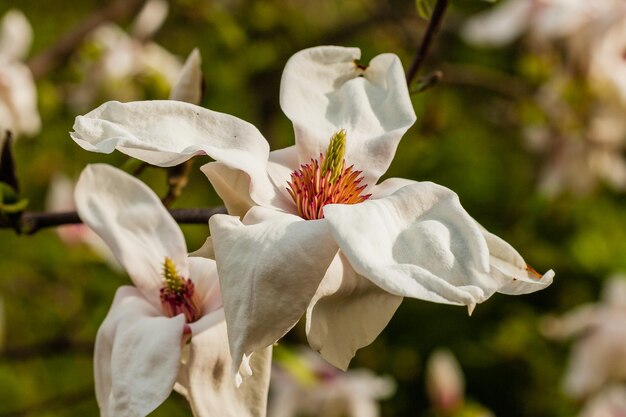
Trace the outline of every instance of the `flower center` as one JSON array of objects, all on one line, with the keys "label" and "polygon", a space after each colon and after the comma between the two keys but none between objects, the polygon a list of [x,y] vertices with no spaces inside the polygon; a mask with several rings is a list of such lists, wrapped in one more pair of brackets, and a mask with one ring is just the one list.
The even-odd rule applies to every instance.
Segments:
[{"label": "flower center", "polygon": [[173,262],[170,258],[166,257],[164,263],[163,271],[164,279],[164,284],[160,291],[160,298],[163,311],[166,316],[173,317],[183,313],[187,323],[192,323],[199,319],[202,314],[200,301],[195,291],[195,287],[191,279],[187,279],[179,275]]},{"label": "flower center", "polygon": [[320,154],[319,160],[311,159],[311,164],[304,164],[297,170],[292,173],[287,190],[296,204],[299,216],[308,220],[319,219],[323,218],[323,207],[328,204],[356,204],[367,200],[372,194],[362,195],[361,193],[367,186],[367,184],[360,185],[363,179],[360,175],[362,171],[354,170],[353,164],[347,168],[344,158],[346,139],[346,133],[344,129],[332,135],[326,154]]}]

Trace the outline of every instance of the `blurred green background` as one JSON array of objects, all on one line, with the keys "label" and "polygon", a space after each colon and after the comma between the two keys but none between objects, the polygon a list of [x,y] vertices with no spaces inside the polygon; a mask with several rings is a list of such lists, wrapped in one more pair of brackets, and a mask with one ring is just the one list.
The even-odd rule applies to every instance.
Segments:
[{"label": "blurred green background", "polygon": [[[446,345],[457,355],[466,375],[467,396],[503,416],[557,417],[574,415],[579,406],[561,392],[560,385],[569,345],[552,343],[539,335],[538,322],[546,313],[561,313],[581,303],[596,299],[604,278],[626,266],[626,197],[601,184],[585,196],[566,192],[549,198],[537,191],[538,176],[546,161],[526,149],[521,135],[531,96],[540,83],[526,71],[527,53],[517,42],[507,48],[490,50],[471,48],[458,37],[458,27],[471,14],[490,6],[477,0],[454,0],[421,75],[442,68],[445,77],[436,87],[412,96],[418,119],[403,139],[388,175],[433,181],[454,190],[469,213],[491,231],[510,242],[537,271],[556,270],[555,284],[536,294],[515,297],[496,295],[468,317],[466,309],[406,299],[383,334],[370,346],[359,351],[352,365],[391,375],[398,381],[397,394],[382,404],[383,416],[419,416],[430,407],[424,391],[424,362],[433,349]],[[153,40],[182,59],[196,46],[202,53],[206,92],[202,105],[255,123],[275,149],[293,144],[292,127],[279,108],[279,85],[282,69],[288,57],[300,49],[325,43],[361,47],[364,62],[385,51],[398,54],[407,69],[426,26],[412,1],[352,0],[338,1],[275,0],[259,1],[170,0],[170,15]],[[43,230],[33,236],[17,236],[7,229],[0,232],[0,295],[4,301],[4,340],[0,357],[0,416],[97,416],[93,390],[91,353],[95,334],[107,311],[117,287],[130,282],[124,274],[113,271],[85,246],[69,247],[61,242],[54,230]],[[43,128],[35,138],[19,138],[14,149],[24,196],[30,200],[30,210],[43,210],[50,180],[58,171],[75,178],[87,163],[104,162],[119,166],[126,160],[122,154],[102,155],[82,151],[68,136],[77,112],[66,104],[69,86],[82,80],[77,61],[90,51],[85,46],[70,61],[37,80]],[[19,7],[31,22],[35,35],[31,56],[39,54],[107,3],[103,1],[53,2],[4,0],[0,5],[0,16],[11,7]],[[200,207],[221,205],[206,179],[194,168],[189,186],[173,207]],[[167,98],[168,87],[148,76],[134,79],[146,98]],[[189,406],[175,393],[154,416],[190,416]],[[160,194],[166,193],[164,172],[151,167],[140,176]],[[200,246],[208,232],[208,226],[183,226],[190,249]],[[306,342],[300,325],[283,343]],[[521,91],[506,88],[509,82],[523,85]],[[124,29],[130,26],[131,18],[119,22]],[[198,157],[193,168],[209,160]]]}]

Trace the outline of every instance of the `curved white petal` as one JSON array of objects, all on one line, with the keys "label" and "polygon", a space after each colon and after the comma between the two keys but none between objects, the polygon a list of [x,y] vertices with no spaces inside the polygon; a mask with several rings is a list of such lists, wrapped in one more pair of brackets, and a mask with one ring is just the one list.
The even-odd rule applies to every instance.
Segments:
[{"label": "curved white petal", "polygon": [[259,131],[252,125],[233,116],[211,111],[191,104],[172,100],[123,103],[108,102],[83,116],[77,116],[71,138],[86,150],[105,153],[110,153],[116,149],[130,156],[157,166],[175,166],[197,155],[205,154],[223,163],[230,169],[243,171],[251,180],[250,195],[258,204],[281,206],[273,201],[282,199],[283,195],[277,195],[267,173],[267,163],[269,155],[269,146]]},{"label": "curved white petal", "polygon": [[346,162],[363,171],[365,183],[373,185],[387,169],[393,158],[399,140],[416,119],[402,66],[398,57],[392,54],[385,54],[375,57],[367,67],[357,63],[361,51],[357,48],[346,48],[334,46],[322,46],[301,51],[292,56],[287,63],[282,77],[280,95],[281,108],[294,125],[300,163],[305,163],[325,152],[332,135],[343,128],[347,131]]},{"label": "curved white petal", "polygon": [[392,177],[394,178],[389,178],[371,188],[371,199],[380,199],[391,195],[397,191],[404,186],[419,183],[413,180],[402,178]]},{"label": "curved white petal", "polygon": [[31,45],[33,37],[33,29],[25,15],[20,10],[12,9],[5,13],[0,23],[0,55],[6,57],[11,60],[21,60],[26,57]]},{"label": "curved white petal", "polygon": [[325,216],[331,226],[333,235],[355,271],[390,293],[436,302],[467,305],[471,309],[494,293],[497,288],[495,281],[489,277],[489,255],[487,245],[477,224],[464,210],[453,192],[435,184],[425,182],[404,186],[390,196],[379,200],[371,200],[355,205],[329,205],[324,208]]},{"label": "curved white petal", "polygon": [[271,365],[271,346],[256,352],[251,359],[252,375],[237,388],[235,377],[230,371],[232,364],[229,348],[226,327],[226,322],[221,323],[191,338],[188,361],[183,366],[176,389],[187,398],[191,406],[195,417],[265,417]]},{"label": "curved white petal", "polygon": [[94,357],[94,368],[96,397],[103,417],[129,417],[146,416],[159,406],[170,394],[176,379],[180,362],[181,344],[185,317],[181,315],[173,318],[163,317],[160,312],[144,298],[139,290],[133,287],[126,286],[118,289],[112,307],[97,333]]},{"label": "curved white petal", "polygon": [[328,269],[307,310],[307,338],[312,348],[319,352],[325,360],[342,370],[346,370],[357,349],[371,344],[388,323],[402,301],[402,297],[388,293],[365,278],[356,274],[340,250]]},{"label": "curved white petal", "polygon": [[242,224],[235,216],[219,215],[213,216],[209,221],[217,263],[235,372],[239,367],[243,356],[259,350],[274,343],[292,328],[304,313],[326,271],[337,251],[337,247],[324,220],[305,221],[298,217],[259,207],[252,207]]},{"label": "curved white petal", "polygon": [[222,199],[229,214],[243,217],[252,206],[256,205],[250,196],[250,176],[243,171],[231,168],[221,162],[211,162],[204,165],[199,169],[206,175],[217,194]]},{"label": "curved white petal", "polygon": [[195,47],[188,57],[182,69],[177,81],[170,94],[170,100],[176,100],[193,104],[198,105],[202,98],[202,88],[203,76],[201,68],[201,56],[198,49]]},{"label": "curved white petal", "polygon": [[189,277],[194,284],[195,290],[201,300],[203,308],[203,314],[207,314],[221,308],[222,303],[216,264],[214,260],[201,257],[192,256],[188,257],[189,273]]},{"label": "curved white petal", "polygon": [[181,276],[188,277],[189,273],[185,240],[180,228],[151,189],[137,179],[111,166],[103,164],[88,165],[83,171],[76,186],[75,195],[77,210],[81,219],[105,241],[113,252],[116,258],[123,266],[135,284],[155,306],[160,305],[159,290],[162,284],[162,271],[165,257],[171,258]]},{"label": "curved white petal", "polygon": [[488,246],[490,255],[490,276],[498,282],[498,292],[505,294],[513,295],[526,294],[544,289],[552,283],[555,273],[551,270],[542,275],[538,273],[526,263],[519,253],[509,244],[497,236],[489,232],[479,225],[482,231]]},{"label": "curved white petal", "polygon": [[[292,214],[297,214],[297,208],[287,191],[287,184],[293,171],[298,168],[297,151],[295,145],[279,150],[270,152],[266,169],[268,178],[273,188],[273,192],[255,193],[254,200],[251,196],[251,178],[249,174],[238,169],[233,169],[220,162],[211,162],[201,167],[202,172],[206,175],[219,196],[224,202],[229,214],[243,217],[251,207],[255,205],[270,206]],[[264,195],[271,196],[271,200],[263,200]]]}]

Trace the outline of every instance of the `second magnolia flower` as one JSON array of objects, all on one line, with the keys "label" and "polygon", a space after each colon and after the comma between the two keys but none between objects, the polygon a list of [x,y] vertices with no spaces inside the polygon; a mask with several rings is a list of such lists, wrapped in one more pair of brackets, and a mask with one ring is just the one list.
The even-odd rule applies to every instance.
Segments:
[{"label": "second magnolia flower", "polygon": [[[72,138],[85,149],[101,152],[120,151],[161,167],[175,165],[197,154],[207,154],[217,160],[202,168],[232,215],[215,215],[210,222],[212,236],[206,244],[206,255],[216,258],[234,367],[254,352],[279,340],[306,313],[308,343],[333,365],[345,369],[357,349],[370,344],[384,328],[405,296],[429,301],[469,306],[469,311],[495,293],[520,294],[540,290],[551,283],[554,273],[537,274],[510,245],[484,229],[464,210],[454,192],[437,184],[394,178],[378,182],[391,163],[401,137],[416,120],[400,60],[393,54],[378,55],[366,66],[359,62],[359,49],[327,46],[303,50],[289,59],[282,77],[280,96],[281,108],[294,124],[296,145],[270,153],[268,144],[255,127],[240,119],[184,103],[166,102],[107,103],[76,120]],[[339,144],[329,146],[332,137],[343,136]]]}]

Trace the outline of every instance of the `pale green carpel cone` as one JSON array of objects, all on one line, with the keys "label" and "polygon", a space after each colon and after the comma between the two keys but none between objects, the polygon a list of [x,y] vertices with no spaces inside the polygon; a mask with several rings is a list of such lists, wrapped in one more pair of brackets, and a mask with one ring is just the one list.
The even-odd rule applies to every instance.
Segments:
[{"label": "pale green carpel cone", "polygon": [[327,171],[331,171],[330,178],[330,183],[334,183],[341,174],[343,169],[345,149],[346,145],[346,132],[344,128],[334,134],[331,138],[322,164],[321,171],[324,175]]}]

